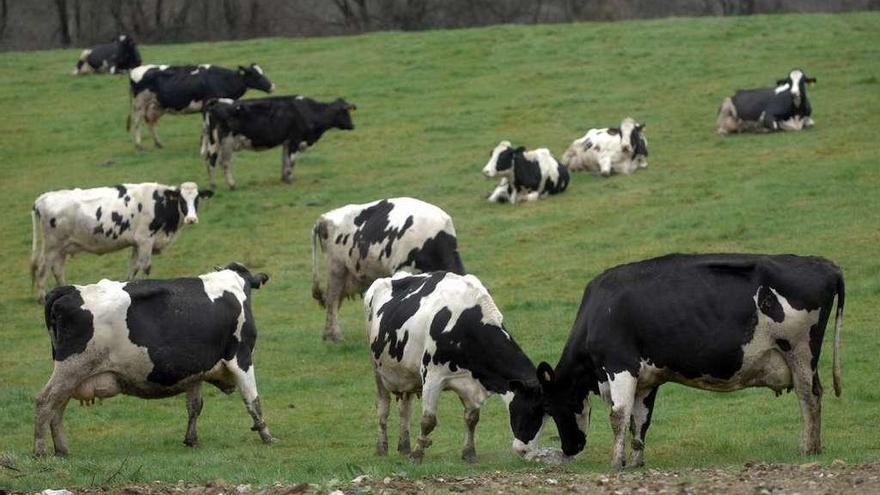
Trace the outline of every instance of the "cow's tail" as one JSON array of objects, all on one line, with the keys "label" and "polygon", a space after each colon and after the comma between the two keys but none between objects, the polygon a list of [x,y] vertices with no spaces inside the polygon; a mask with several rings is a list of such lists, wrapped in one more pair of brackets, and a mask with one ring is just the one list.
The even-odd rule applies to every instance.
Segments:
[{"label": "cow's tail", "polygon": [[32,289],[33,289],[35,283],[36,273],[38,268],[40,255],[39,246],[40,214],[35,204],[31,210],[32,226],[32,252],[30,266]]},{"label": "cow's tail", "polygon": [[326,237],[327,228],[323,219],[319,219],[315,224],[312,230],[311,256],[312,268],[312,296],[322,307],[326,307],[322,291],[320,285],[318,247],[321,237]]},{"label": "cow's tail", "polygon": [[835,396],[840,397],[842,393],[842,384],[840,354],[840,337],[844,314],[845,292],[845,288],[844,279],[842,273],[838,273],[837,286],[837,307],[835,316],[833,350],[832,360],[833,372],[833,383]]},{"label": "cow's tail", "polygon": [[131,131],[132,116],[133,96],[133,88],[131,87],[131,83],[129,83],[129,112],[127,117],[126,126],[126,131],[129,132]]}]

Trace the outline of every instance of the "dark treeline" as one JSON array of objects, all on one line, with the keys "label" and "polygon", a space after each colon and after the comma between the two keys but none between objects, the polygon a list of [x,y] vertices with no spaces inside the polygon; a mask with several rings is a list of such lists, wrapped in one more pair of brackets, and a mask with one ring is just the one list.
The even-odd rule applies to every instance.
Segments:
[{"label": "dark treeline", "polygon": [[272,36],[317,36],[349,34],[380,30],[417,30],[479,26],[504,23],[547,23],[598,20],[615,20],[672,16],[737,15],[797,12],[837,12],[855,10],[880,9],[880,0],[0,0],[0,50],[23,50],[79,46],[83,47],[108,41],[118,33],[131,33],[139,42],[152,43],[239,39]]}]

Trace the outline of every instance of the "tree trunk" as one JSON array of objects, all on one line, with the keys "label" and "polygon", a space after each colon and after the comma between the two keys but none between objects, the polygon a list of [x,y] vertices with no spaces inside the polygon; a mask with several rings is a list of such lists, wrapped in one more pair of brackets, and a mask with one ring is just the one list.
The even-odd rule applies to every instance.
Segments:
[{"label": "tree trunk", "polygon": [[60,39],[62,47],[68,47],[71,43],[71,39],[68,22],[68,16],[66,0],[55,0],[56,8],[57,8],[60,31]]}]

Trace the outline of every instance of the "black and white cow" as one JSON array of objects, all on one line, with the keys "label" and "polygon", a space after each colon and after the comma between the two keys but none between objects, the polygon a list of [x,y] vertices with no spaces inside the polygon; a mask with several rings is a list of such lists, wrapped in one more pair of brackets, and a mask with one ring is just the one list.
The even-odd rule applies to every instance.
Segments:
[{"label": "black and white cow", "polygon": [[[131,279],[140,271],[149,276],[151,268],[151,255],[159,253],[174,241],[182,225],[198,223],[197,211],[200,198],[213,196],[212,191],[199,191],[196,183],[186,182],[177,187],[153,183],[129,184],[89,189],[58,190],[41,194],[33,204],[32,213],[33,236],[32,241],[31,275],[35,282],[39,302],[44,301],[47,278],[51,269],[58,284],[65,285],[64,265],[67,257],[82,252],[102,254],[132,247],[127,278]],[[41,230],[43,239],[42,247],[38,243]]]},{"label": "black and white cow", "polygon": [[[312,257],[313,297],[328,310],[323,338],[338,341],[343,338],[337,316],[343,298],[362,294],[376,278],[387,277],[401,270],[414,273],[441,270],[461,274],[465,272],[458,250],[455,228],[449,215],[437,206],[412,198],[403,197],[385,199],[363,204],[351,204],[323,213],[315,223],[312,234]],[[324,251],[327,276],[327,290],[323,293],[320,286],[318,245]]]},{"label": "black and white cow", "polygon": [[793,69],[786,78],[778,80],[776,88],[766,88],[743,90],[738,90],[733,97],[726,98],[719,109],[717,120],[717,133],[724,134],[742,132],[761,132],[785,130],[800,130],[814,126],[814,122],[811,116],[812,110],[806,91],[806,84],[816,82],[816,78],[808,77],[801,69]]},{"label": "black and white cow", "polygon": [[618,128],[598,128],[590,129],[583,137],[574,140],[563,156],[561,162],[572,171],[588,170],[595,174],[607,177],[614,173],[628,175],[641,168],[646,168],[648,152],[647,140],[642,132],[645,126],[628,117],[623,120]]},{"label": "black and white cow", "polygon": [[245,149],[260,151],[282,146],[281,181],[291,183],[297,153],[313,145],[329,129],[353,130],[354,126],[350,115],[357,107],[340,98],[330,103],[322,103],[303,96],[280,96],[237,101],[226,99],[211,100],[203,108],[203,131],[201,153],[206,162],[211,188],[215,188],[214,171],[219,156],[228,186],[234,189],[235,183],[231,169],[231,158],[234,151]]},{"label": "black and white cow", "polygon": [[831,314],[833,301],[837,297],[833,354],[833,377],[835,393],[841,395],[839,347],[845,295],[843,276],[839,268],[825,258],[788,255],[717,254],[697,255],[676,254],[615,267],[594,278],[587,286],[572,330],[555,371],[546,363],[539,364],[539,376],[550,406],[548,412],[557,423],[565,455],[574,455],[584,448],[590,412],[588,393],[597,393],[611,405],[610,419],[615,439],[612,466],[617,469],[624,467],[626,428],[632,432],[632,465],[643,465],[643,450],[659,385],[674,382],[701,389],[725,392],[750,387],[768,387],[778,394],[793,387],[800,401],[803,423],[800,449],[803,454],[820,453],[821,389],[817,368],[826,324]]},{"label": "black and white cow", "polygon": [[490,158],[482,171],[486,177],[501,177],[499,184],[488,197],[488,202],[508,202],[513,205],[521,201],[535,201],[545,196],[561,193],[568,187],[570,177],[567,167],[558,163],[547,148],[542,148],[526,151],[525,147],[513,148],[509,141],[501,141],[490,154]]},{"label": "black and white cow", "polygon": [[123,34],[109,43],[95,46],[82,52],[73,72],[73,75],[107,72],[113,74],[128,71],[142,64],[140,53],[133,38]]},{"label": "black and white cow", "polygon": [[387,423],[391,393],[399,398],[400,418],[398,452],[410,454],[409,424],[411,403],[414,395],[422,395],[421,434],[411,457],[419,462],[431,441],[428,437],[437,424],[437,408],[441,390],[454,390],[465,408],[466,435],[462,458],[469,462],[476,461],[474,435],[483,402],[493,394],[500,394],[507,405],[513,437],[513,449],[522,456],[536,446],[544,418],[544,407],[535,367],[503,325],[503,317],[487,290],[477,278],[471,275],[462,276],[442,271],[416,275],[402,273],[376,280],[364,295],[369,340],[377,391],[378,437],[376,449],[379,456],[387,453]]},{"label": "black and white cow", "polygon": [[163,147],[156,133],[155,127],[160,117],[165,113],[187,114],[201,111],[203,104],[210,99],[223,98],[238,99],[250,88],[270,93],[275,88],[258,65],[252,63],[249,67],[241,66],[236,70],[205,64],[194,66],[143,65],[132,70],[130,76],[131,109],[126,128],[132,131],[135,144],[138,149],[142,149],[141,140],[141,125],[146,121],[156,147]]},{"label": "black and white cow", "polygon": [[263,419],[260,399],[256,387],[253,355],[257,332],[251,308],[251,291],[264,285],[269,277],[263,273],[253,274],[240,263],[231,263],[225,268],[193,278],[123,282],[104,280],[92,285],[58,287],[49,293],[45,308],[45,322],[50,335],[54,368],[52,375],[36,400],[34,454],[45,455],[47,432],[51,430],[56,455],[64,456],[69,452],[63,429],[63,414],[70,397],[87,403],[121,394],[150,399],[187,393],[188,425],[184,443],[189,446],[197,445],[196,421],[202,409],[201,384],[206,381],[228,394],[238,387],[253,421],[253,428],[267,444],[274,440]]}]

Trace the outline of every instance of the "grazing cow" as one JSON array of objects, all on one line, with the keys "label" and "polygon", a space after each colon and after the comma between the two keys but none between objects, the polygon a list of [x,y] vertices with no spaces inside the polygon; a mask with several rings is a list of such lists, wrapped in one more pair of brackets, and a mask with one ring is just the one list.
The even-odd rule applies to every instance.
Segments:
[{"label": "grazing cow", "polygon": [[121,35],[110,43],[98,45],[82,52],[72,75],[107,72],[113,74],[130,70],[141,65],[141,57],[134,39],[127,35]]},{"label": "grazing cow", "polygon": [[490,159],[481,172],[488,178],[499,176],[501,180],[496,188],[488,197],[488,202],[510,202],[513,206],[519,201],[535,201],[547,195],[557,194],[566,190],[570,179],[567,167],[558,163],[547,148],[526,151],[525,147],[512,148],[510,141],[501,141],[490,154]]},{"label": "grazing cow", "polygon": [[513,437],[513,449],[522,456],[536,446],[544,418],[543,395],[536,376],[535,367],[504,327],[501,314],[487,290],[476,277],[439,271],[416,275],[401,273],[374,281],[364,296],[369,341],[377,390],[378,438],[377,455],[387,454],[387,420],[392,393],[399,398],[400,420],[399,453],[408,454],[410,450],[409,431],[411,402],[414,395],[422,395],[421,434],[411,457],[419,462],[431,441],[428,437],[437,424],[436,414],[440,391],[451,389],[457,393],[465,409],[466,436],[462,457],[467,462],[475,461],[474,435],[482,403],[493,394],[500,394],[507,405]]},{"label": "grazing cow", "polygon": [[[52,191],[40,195],[34,203],[32,211],[33,234],[31,268],[32,280],[36,281],[38,300],[42,303],[45,297],[45,288],[50,268],[59,286],[65,284],[64,265],[67,257],[83,251],[99,254],[115,251],[131,246],[132,251],[127,278],[131,279],[140,271],[149,276],[151,268],[151,255],[159,253],[173,241],[184,224],[198,224],[197,213],[199,198],[213,196],[212,191],[200,191],[194,182],[186,182],[177,187],[154,183],[126,184],[109,187]],[[38,249],[39,231],[43,234],[43,246]]]},{"label": "grazing cow", "polygon": [[[401,270],[414,273],[441,270],[461,274],[465,273],[457,248],[456,234],[451,217],[440,208],[417,199],[403,197],[380,200],[364,204],[352,204],[332,210],[320,216],[314,226],[312,234],[312,295],[327,311],[325,328],[323,336],[325,340],[342,341],[342,335],[337,316],[343,298],[362,294],[376,278],[391,276]],[[319,244],[324,253],[327,273],[327,291],[322,293],[319,279],[317,249]]]},{"label": "grazing cow", "polygon": [[793,69],[786,78],[778,80],[776,88],[766,88],[743,90],[738,90],[733,97],[726,98],[719,109],[717,120],[717,133],[724,134],[742,132],[763,132],[785,130],[800,130],[814,126],[814,122],[811,116],[812,110],[806,91],[806,84],[816,82],[816,78],[807,77],[801,69]]},{"label": "grazing cow", "polygon": [[646,125],[628,117],[623,120],[618,128],[611,128],[591,129],[582,137],[574,141],[563,155],[562,162],[572,171],[588,170],[594,173],[607,177],[614,173],[628,175],[641,168],[646,168],[648,152],[647,141],[642,131]]},{"label": "grazing cow", "polygon": [[354,130],[350,114],[357,108],[340,97],[331,103],[323,103],[301,96],[282,96],[238,101],[226,99],[210,100],[203,109],[203,129],[201,153],[206,162],[211,187],[215,189],[214,171],[219,155],[228,187],[234,189],[235,183],[231,170],[231,158],[234,151],[249,149],[260,151],[282,146],[281,181],[291,183],[297,153],[314,144],[328,129]]},{"label": "grazing cow", "polygon": [[820,453],[821,388],[817,368],[825,327],[837,296],[833,353],[834,393],[841,395],[839,347],[845,295],[843,273],[831,262],[822,258],[785,255],[723,254],[691,255],[675,254],[612,268],[592,280],[586,288],[572,331],[554,372],[546,362],[538,367],[550,414],[557,423],[565,455],[580,453],[585,444],[590,412],[588,392],[599,393],[611,406],[610,419],[614,435],[613,468],[624,467],[624,436],[628,425],[632,434],[632,465],[643,465],[643,450],[658,388],[664,382],[675,382],[701,389],[725,392],[750,387],[768,387],[778,394],[793,387],[799,399],[803,420],[801,451],[804,455]]},{"label": "grazing cow", "polygon": [[141,142],[141,124],[146,121],[156,148],[163,147],[154,128],[163,113],[175,113],[182,114],[199,112],[206,101],[217,98],[238,99],[250,88],[270,93],[275,88],[258,65],[252,64],[248,67],[240,66],[235,70],[209,65],[188,66],[144,65],[133,69],[130,74],[131,111],[127,124],[127,129],[132,131],[135,144],[138,149],[143,149]]},{"label": "grazing cow", "polygon": [[189,446],[197,445],[196,421],[202,409],[201,382],[208,382],[228,394],[238,387],[254,423],[252,428],[266,444],[274,440],[263,419],[255,378],[253,355],[257,333],[251,308],[251,291],[264,285],[269,277],[263,273],[253,274],[240,263],[231,263],[225,268],[194,278],[124,282],[104,280],[92,285],[58,287],[49,293],[45,308],[45,322],[50,335],[54,371],[36,401],[34,454],[45,455],[46,435],[50,427],[56,455],[63,456],[69,453],[63,429],[63,412],[71,397],[87,403],[121,394],[150,399],[167,397],[186,392],[189,419],[184,443]]}]

